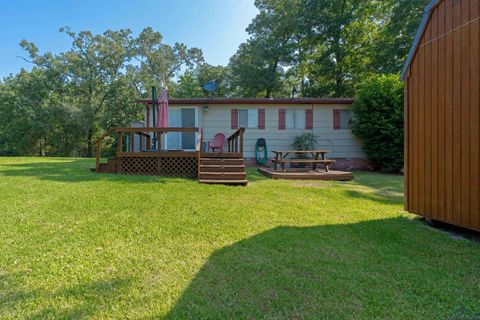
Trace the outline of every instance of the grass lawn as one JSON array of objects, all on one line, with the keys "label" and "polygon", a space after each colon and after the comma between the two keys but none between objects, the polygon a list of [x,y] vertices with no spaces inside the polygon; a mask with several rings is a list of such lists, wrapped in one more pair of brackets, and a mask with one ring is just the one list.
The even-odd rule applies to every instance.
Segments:
[{"label": "grass lawn", "polygon": [[93,174],[88,169],[95,160],[81,159],[0,158],[0,318],[76,318],[257,319],[347,318],[440,319],[480,315],[480,243],[456,239],[446,233],[428,227],[419,219],[403,211],[403,177],[355,172],[356,181],[347,183],[283,181],[271,181],[250,170],[248,187],[236,187],[201,185],[192,180]]}]

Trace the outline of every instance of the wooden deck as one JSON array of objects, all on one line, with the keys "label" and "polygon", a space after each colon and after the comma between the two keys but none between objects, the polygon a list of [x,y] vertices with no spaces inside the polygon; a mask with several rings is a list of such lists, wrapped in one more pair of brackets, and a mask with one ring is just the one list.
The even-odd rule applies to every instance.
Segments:
[{"label": "wooden deck", "polygon": [[290,169],[286,172],[276,171],[272,168],[258,168],[258,171],[267,177],[274,179],[297,180],[314,180],[337,181],[350,181],[354,179],[353,174],[349,172],[339,171],[332,171],[327,172],[323,171],[313,171],[310,169]]},{"label": "wooden deck", "polygon": [[[200,183],[238,185],[247,185],[248,181],[246,175],[243,154],[243,138],[244,128],[237,129],[227,140],[227,149],[223,152],[202,152],[202,128],[117,128],[109,131],[102,136],[95,142],[96,148],[96,166],[90,170],[99,173],[115,173],[129,175],[148,175],[197,178]],[[197,141],[195,150],[162,150],[162,142],[168,132],[192,132],[197,133]],[[117,153],[115,157],[110,157],[106,163],[100,162],[102,143],[109,134],[117,134]],[[127,139],[123,139],[125,135]]]}]

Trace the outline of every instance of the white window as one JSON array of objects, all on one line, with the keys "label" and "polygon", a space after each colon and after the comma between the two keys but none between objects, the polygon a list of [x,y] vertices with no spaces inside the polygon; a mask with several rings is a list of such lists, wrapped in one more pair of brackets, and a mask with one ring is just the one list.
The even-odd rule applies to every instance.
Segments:
[{"label": "white window", "polygon": [[351,114],[349,110],[341,110],[340,113],[340,129],[350,129],[351,118]]},{"label": "white window", "polygon": [[306,117],[305,110],[286,110],[285,115],[285,124],[287,129],[305,129]]},{"label": "white window", "polygon": [[238,127],[241,128],[258,128],[258,109],[241,109],[239,110],[238,123]]}]

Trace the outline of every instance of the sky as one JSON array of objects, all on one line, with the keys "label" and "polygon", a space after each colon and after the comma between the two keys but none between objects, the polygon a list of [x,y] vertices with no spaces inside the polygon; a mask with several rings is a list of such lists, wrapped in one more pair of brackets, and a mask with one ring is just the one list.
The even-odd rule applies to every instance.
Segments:
[{"label": "sky", "polygon": [[144,27],[150,26],[163,35],[165,43],[183,42],[189,47],[197,47],[202,49],[206,62],[213,65],[226,65],[241,43],[247,39],[248,35],[245,29],[258,12],[253,3],[253,0],[89,0],[0,0],[0,79],[12,73],[16,73],[23,67],[29,69],[29,64],[17,56],[28,57],[18,44],[23,39],[35,43],[42,53],[48,51],[55,53],[68,50],[71,46],[71,40],[67,35],[57,31],[64,26],[68,26],[75,32],[87,30],[97,33],[101,33],[108,29],[117,30],[123,28],[130,28],[136,36]]}]

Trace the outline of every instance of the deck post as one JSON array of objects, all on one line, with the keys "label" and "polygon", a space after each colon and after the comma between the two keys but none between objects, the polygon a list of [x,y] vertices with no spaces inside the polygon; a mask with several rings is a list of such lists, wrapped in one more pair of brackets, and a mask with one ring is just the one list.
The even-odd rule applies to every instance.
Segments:
[{"label": "deck post", "polygon": [[130,152],[134,152],[135,140],[134,142],[135,134],[136,133],[132,132],[130,134]]},{"label": "deck post", "polygon": [[118,131],[117,142],[117,155],[120,155],[122,152],[122,148],[123,150],[122,145],[123,144],[122,137],[122,131]]}]

